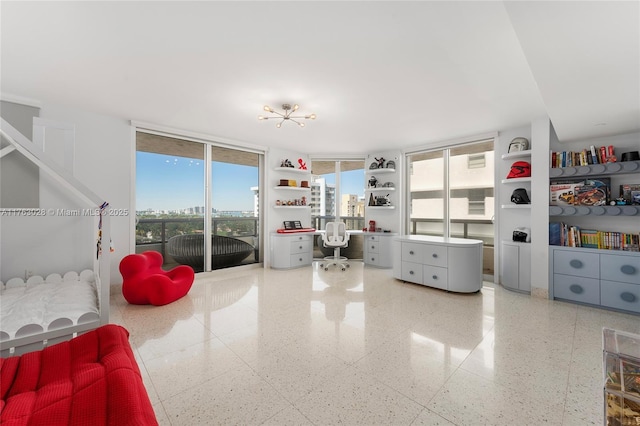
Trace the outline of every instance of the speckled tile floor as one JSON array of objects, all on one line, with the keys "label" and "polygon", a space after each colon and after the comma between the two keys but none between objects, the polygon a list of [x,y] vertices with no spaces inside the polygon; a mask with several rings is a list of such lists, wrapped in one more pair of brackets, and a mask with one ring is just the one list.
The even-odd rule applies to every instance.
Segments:
[{"label": "speckled tile floor", "polygon": [[162,307],[128,305],[119,292],[112,297],[111,321],[126,327],[160,425],[541,425],[599,425],[603,424],[601,335],[603,326],[640,334],[640,317],[521,295],[486,282],[481,292],[472,295],[454,294],[395,280],[390,271],[367,267],[354,260],[347,271],[317,269],[317,265],[285,271],[248,267],[199,274],[188,296]]}]

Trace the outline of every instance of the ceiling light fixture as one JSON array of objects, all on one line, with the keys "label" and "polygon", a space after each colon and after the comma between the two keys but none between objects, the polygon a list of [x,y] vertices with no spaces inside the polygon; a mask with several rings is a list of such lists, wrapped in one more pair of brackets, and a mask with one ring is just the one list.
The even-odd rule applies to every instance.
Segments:
[{"label": "ceiling light fixture", "polygon": [[296,116],[292,116],[291,114],[298,110],[299,106],[295,103],[292,107],[290,104],[283,104],[282,107],[284,113],[279,112],[267,105],[263,106],[265,111],[277,115],[271,116],[265,116],[261,115],[257,117],[260,120],[277,119],[281,120],[276,125],[277,128],[280,128],[285,121],[289,120],[297,124],[302,128],[306,124],[297,120],[304,119],[309,119],[313,120],[316,119],[316,115],[312,114]]}]

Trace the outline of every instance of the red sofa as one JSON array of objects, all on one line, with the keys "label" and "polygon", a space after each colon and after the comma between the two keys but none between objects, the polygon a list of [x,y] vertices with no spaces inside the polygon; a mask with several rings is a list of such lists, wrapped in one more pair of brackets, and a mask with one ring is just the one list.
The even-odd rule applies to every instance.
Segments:
[{"label": "red sofa", "polygon": [[121,326],[110,324],[98,328],[68,341],[53,345],[42,350],[8,358],[0,358],[0,386],[2,397],[0,404],[0,422],[3,426],[34,425],[56,426],[61,425],[85,425],[142,426],[158,424],[128,340],[128,332]]},{"label": "red sofa", "polygon": [[153,251],[147,251],[140,254],[131,254],[124,257],[121,261],[119,267],[120,272],[123,277],[122,292],[125,299],[131,304],[151,304],[157,306],[166,305],[186,295],[192,286],[195,277],[193,268],[185,265],[178,266],[168,271],[162,270],[163,258],[159,252]]}]

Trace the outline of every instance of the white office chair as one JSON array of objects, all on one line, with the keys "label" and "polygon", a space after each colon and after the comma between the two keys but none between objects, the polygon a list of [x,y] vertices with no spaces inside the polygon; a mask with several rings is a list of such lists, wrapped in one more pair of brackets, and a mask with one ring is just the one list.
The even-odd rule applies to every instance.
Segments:
[{"label": "white office chair", "polygon": [[341,222],[328,222],[324,234],[322,234],[323,246],[329,248],[334,248],[334,255],[325,257],[323,262],[318,266],[324,267],[325,271],[330,267],[328,266],[339,265],[343,271],[350,266],[347,262],[347,258],[340,255],[340,248],[346,248],[348,245],[349,235],[346,231],[345,223]]}]

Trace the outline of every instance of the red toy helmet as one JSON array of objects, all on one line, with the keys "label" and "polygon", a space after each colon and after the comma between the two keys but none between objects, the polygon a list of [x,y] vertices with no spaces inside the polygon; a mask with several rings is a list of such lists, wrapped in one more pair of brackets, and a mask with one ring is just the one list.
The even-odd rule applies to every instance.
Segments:
[{"label": "red toy helmet", "polygon": [[517,161],[512,164],[510,171],[506,179],[516,178],[531,177],[531,167],[530,163],[523,161]]}]

